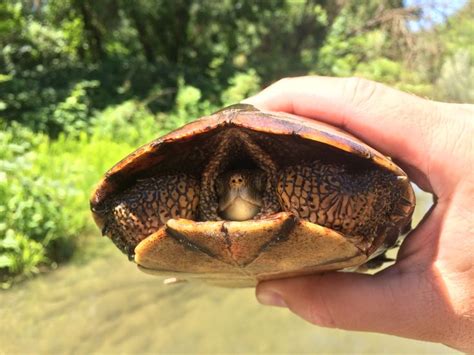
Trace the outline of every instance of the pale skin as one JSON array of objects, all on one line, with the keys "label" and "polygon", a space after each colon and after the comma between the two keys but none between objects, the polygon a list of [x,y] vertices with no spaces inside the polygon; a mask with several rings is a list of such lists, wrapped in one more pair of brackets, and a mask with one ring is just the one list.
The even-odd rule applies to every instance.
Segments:
[{"label": "pale skin", "polygon": [[350,330],[378,332],[416,339],[442,343],[465,352],[474,352],[474,105],[442,103],[423,99],[368,80],[353,78],[334,78],[313,76],[283,79],[245,101],[262,109],[287,112],[316,119],[343,128],[394,159],[418,186],[434,195],[436,203],[420,224],[409,235],[400,248],[395,264],[374,275],[336,272],[261,282],[256,287],[257,298],[261,304],[285,307],[313,324]]}]

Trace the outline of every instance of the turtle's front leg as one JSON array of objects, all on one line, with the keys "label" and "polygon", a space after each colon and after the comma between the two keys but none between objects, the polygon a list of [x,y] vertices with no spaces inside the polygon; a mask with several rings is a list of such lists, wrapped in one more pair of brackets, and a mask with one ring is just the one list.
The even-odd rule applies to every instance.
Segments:
[{"label": "turtle's front leg", "polygon": [[396,177],[382,170],[365,171],[356,166],[345,164],[331,164],[318,161],[314,161],[286,167],[279,176],[277,186],[277,195],[284,210],[310,222],[342,232],[346,237],[364,236],[364,240],[370,240],[383,234],[398,235],[400,230],[392,231],[393,227],[390,221],[387,221],[387,211],[391,213],[396,210],[400,192],[396,187],[398,183]]},{"label": "turtle's front leg", "polygon": [[168,176],[154,177],[137,181],[137,183],[128,189],[116,195],[113,199],[109,200],[102,210],[97,212],[104,216],[105,223],[103,229],[103,234],[109,236],[119,249],[131,256],[136,245],[142,240],[155,232],[171,218],[184,218],[196,220],[199,197],[199,183],[197,179],[185,174],[177,174]]}]

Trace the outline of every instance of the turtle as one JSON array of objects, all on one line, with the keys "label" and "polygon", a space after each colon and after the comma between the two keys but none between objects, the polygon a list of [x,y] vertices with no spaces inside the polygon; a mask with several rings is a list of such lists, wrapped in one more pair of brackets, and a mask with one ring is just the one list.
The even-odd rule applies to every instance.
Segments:
[{"label": "turtle", "polygon": [[202,280],[216,285],[232,287],[254,286],[260,281],[335,270],[352,271],[383,259],[385,251],[395,246],[410,228],[415,204],[415,194],[407,174],[389,158],[343,130],[315,120],[286,113],[265,111],[246,104],[236,104],[191,122],[137,149],[108,170],[93,192],[90,202],[93,218],[103,233],[144,272],[171,277],[175,280]]}]

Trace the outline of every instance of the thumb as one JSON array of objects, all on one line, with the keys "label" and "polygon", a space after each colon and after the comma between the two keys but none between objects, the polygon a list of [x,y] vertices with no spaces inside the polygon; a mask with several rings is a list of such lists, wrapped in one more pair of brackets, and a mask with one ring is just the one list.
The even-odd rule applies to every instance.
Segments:
[{"label": "thumb", "polygon": [[403,287],[404,281],[398,277],[392,277],[386,274],[370,275],[349,273],[334,272],[330,273],[267,281],[259,283],[256,290],[257,299],[263,304],[288,307],[292,311],[313,324],[323,326],[362,331],[373,331],[409,337],[424,337],[420,332],[418,321],[420,309],[416,306],[419,302],[419,294],[410,295],[406,292],[409,287]]}]

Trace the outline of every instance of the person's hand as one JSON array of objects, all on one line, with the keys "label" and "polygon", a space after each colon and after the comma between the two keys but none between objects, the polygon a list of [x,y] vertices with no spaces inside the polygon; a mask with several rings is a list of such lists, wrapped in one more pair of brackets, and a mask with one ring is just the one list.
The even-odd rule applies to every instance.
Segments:
[{"label": "person's hand", "polygon": [[449,104],[426,100],[367,80],[354,78],[300,77],[280,80],[257,95],[244,101],[262,109],[292,113],[327,122],[345,129],[395,160],[419,187],[434,194],[437,202],[417,228],[411,232],[401,246],[395,264],[374,275],[336,272],[262,282],[258,284],[256,291],[258,300],[264,304],[288,307],[292,312],[317,325],[354,330],[379,332],[417,339],[443,343],[463,351],[474,351],[474,166],[474,105]]}]

